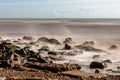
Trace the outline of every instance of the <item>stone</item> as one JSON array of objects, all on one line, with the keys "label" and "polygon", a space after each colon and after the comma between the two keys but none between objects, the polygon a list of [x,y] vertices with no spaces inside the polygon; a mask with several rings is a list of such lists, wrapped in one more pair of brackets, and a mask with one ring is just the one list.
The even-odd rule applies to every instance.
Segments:
[{"label": "stone", "polygon": [[100,70],[96,69],[98,70],[95,70],[95,74],[96,72],[97,74],[100,73]]},{"label": "stone", "polygon": [[69,50],[73,49],[72,48],[70,45],[66,44],[65,45],[64,49]]},{"label": "stone", "polygon": [[50,50],[48,46],[43,46],[42,48],[38,50],[39,52],[42,51],[49,51]]},{"label": "stone", "polygon": [[112,61],[110,60],[104,60],[103,63],[112,63]]},{"label": "stone", "polygon": [[107,66],[107,64],[106,63],[98,62],[97,62],[94,61],[90,63],[90,68],[100,68],[100,69],[108,67]]},{"label": "stone", "polygon": [[49,51],[48,54],[51,55],[58,55],[59,53],[55,51]]},{"label": "stone", "polygon": [[48,42],[50,40],[46,37],[42,37],[37,40],[39,43],[39,41]]},{"label": "stone", "polygon": [[69,37],[65,39],[66,40],[62,42],[65,44],[68,44],[75,43],[72,39],[72,38]]},{"label": "stone", "polygon": [[100,58],[100,55],[93,55],[92,59],[93,57],[93,59]]},{"label": "stone", "polygon": [[86,41],[81,45],[88,46],[94,46],[95,44],[95,42],[93,41]]},{"label": "stone", "polygon": [[24,36],[23,39],[26,40],[33,40],[35,39],[31,36]]},{"label": "stone", "polygon": [[119,47],[115,45],[113,45],[110,47],[108,48],[112,50],[113,49],[117,49]]},{"label": "stone", "polygon": [[106,52],[100,49],[98,49],[92,46],[90,46],[78,45],[79,46],[74,46],[77,48],[85,51],[89,51],[100,52]]}]

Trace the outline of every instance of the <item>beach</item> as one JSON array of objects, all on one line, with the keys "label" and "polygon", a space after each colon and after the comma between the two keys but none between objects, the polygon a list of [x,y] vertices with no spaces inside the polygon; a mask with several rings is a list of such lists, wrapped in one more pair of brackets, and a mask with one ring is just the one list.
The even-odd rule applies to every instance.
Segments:
[{"label": "beach", "polygon": [[[0,19],[0,37],[1,35],[0,43],[1,47],[0,45],[1,58],[5,53],[5,55],[10,54],[10,56],[5,56],[1,59],[0,57],[1,63],[1,70],[4,73],[0,73],[0,78],[3,76],[8,79],[11,78],[15,78],[14,72],[16,74],[20,73],[21,74],[26,74],[26,78],[22,75],[17,75],[17,79],[21,77],[24,79],[31,78],[38,78],[41,80],[81,80],[90,80],[94,76],[93,80],[119,80],[120,70],[120,62],[119,57],[120,59],[120,52],[119,54],[120,48],[120,20],[118,19]],[[17,63],[17,67],[16,69],[16,64],[14,59],[13,59],[12,55],[18,55],[17,59],[18,61],[20,59],[20,63],[18,67],[18,62]],[[5,60],[6,64],[7,62],[7,65],[3,64]],[[8,72],[6,75],[4,74],[7,70]],[[12,63],[7,61],[12,60]],[[45,75],[38,75],[40,74],[44,73],[43,74]],[[58,72],[54,72],[55,69]],[[12,77],[10,77],[9,73],[10,75],[11,73]],[[47,67],[42,67],[44,66],[49,66]],[[71,71],[73,72],[68,72]]]}]

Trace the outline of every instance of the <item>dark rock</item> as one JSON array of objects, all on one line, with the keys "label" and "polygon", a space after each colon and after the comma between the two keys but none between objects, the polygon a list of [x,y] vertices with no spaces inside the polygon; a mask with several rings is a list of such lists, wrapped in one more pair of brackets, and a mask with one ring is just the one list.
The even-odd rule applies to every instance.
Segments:
[{"label": "dark rock", "polygon": [[39,41],[46,42],[52,44],[56,44],[57,45],[61,44],[58,40],[51,38],[53,39],[49,39],[45,37],[42,37],[38,39],[38,43]]},{"label": "dark rock", "polygon": [[94,46],[95,45],[94,41],[86,41],[82,44],[85,46]]},{"label": "dark rock", "polygon": [[49,51],[50,50],[48,46],[43,46],[42,48],[38,50],[39,52],[42,51]]},{"label": "dark rock", "polygon": [[69,50],[73,49],[72,48],[70,45],[66,44],[65,45],[64,49]]},{"label": "dark rock", "polygon": [[46,37],[42,37],[38,39],[38,43],[40,41],[47,42],[50,40]]},{"label": "dark rock", "polygon": [[78,45],[79,46],[74,46],[77,48],[85,51],[89,51],[100,52],[106,52],[100,49],[98,49],[94,47],[90,46]]},{"label": "dark rock", "polygon": [[95,70],[95,74],[96,72],[97,74],[100,73],[100,70],[96,69],[98,70]]},{"label": "dark rock", "polygon": [[59,45],[61,44],[58,40],[54,39],[49,39],[49,43]]},{"label": "dark rock", "polygon": [[94,62],[96,61],[90,63],[90,68],[102,68],[100,69],[105,68],[107,67],[107,64],[100,62]]},{"label": "dark rock", "polygon": [[100,58],[100,55],[93,55],[92,59],[93,57],[93,59]]},{"label": "dark rock", "polygon": [[103,63],[112,63],[112,61],[110,60],[104,60]]},{"label": "dark rock", "polygon": [[78,54],[79,53],[81,52],[76,51],[72,51],[65,54],[69,56],[74,56]]},{"label": "dark rock", "polygon": [[23,39],[26,40],[34,40],[34,38],[30,36],[24,36]]},{"label": "dark rock", "polygon": [[72,40],[73,39],[69,37],[65,39],[66,40],[62,42],[65,44],[76,43]]},{"label": "dark rock", "polygon": [[113,45],[108,49],[117,49],[118,47],[119,46]]},{"label": "dark rock", "polygon": [[53,55],[58,55],[59,53],[55,51],[49,51],[48,54]]}]

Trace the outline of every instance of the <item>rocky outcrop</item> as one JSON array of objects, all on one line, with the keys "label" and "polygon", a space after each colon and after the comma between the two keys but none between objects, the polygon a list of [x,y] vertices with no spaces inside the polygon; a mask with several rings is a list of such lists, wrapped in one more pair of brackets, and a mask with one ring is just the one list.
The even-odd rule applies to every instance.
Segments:
[{"label": "rocky outcrop", "polygon": [[106,63],[98,62],[97,62],[94,61],[90,63],[90,68],[100,68],[100,69],[108,67],[107,66],[107,64]]}]

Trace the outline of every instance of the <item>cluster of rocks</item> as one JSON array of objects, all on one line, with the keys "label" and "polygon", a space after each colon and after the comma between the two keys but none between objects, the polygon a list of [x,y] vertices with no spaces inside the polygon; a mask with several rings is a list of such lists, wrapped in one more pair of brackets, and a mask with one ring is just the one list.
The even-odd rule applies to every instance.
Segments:
[{"label": "cluster of rocks", "polygon": [[[56,64],[51,61],[50,61],[43,57],[38,53],[33,51],[26,47],[22,48],[19,47],[12,44],[13,43],[8,43],[3,41],[3,42],[0,43],[0,67],[7,68],[5,67],[9,68],[16,69],[23,67],[25,67],[34,68],[40,70],[47,70],[53,72],[58,72],[70,70],[79,70],[81,67],[79,65],[75,64]],[[54,51],[49,51],[49,50],[48,47],[42,47],[41,50],[43,50],[48,51],[48,54],[56,55],[60,54]],[[27,60],[26,62],[24,61]]]}]

